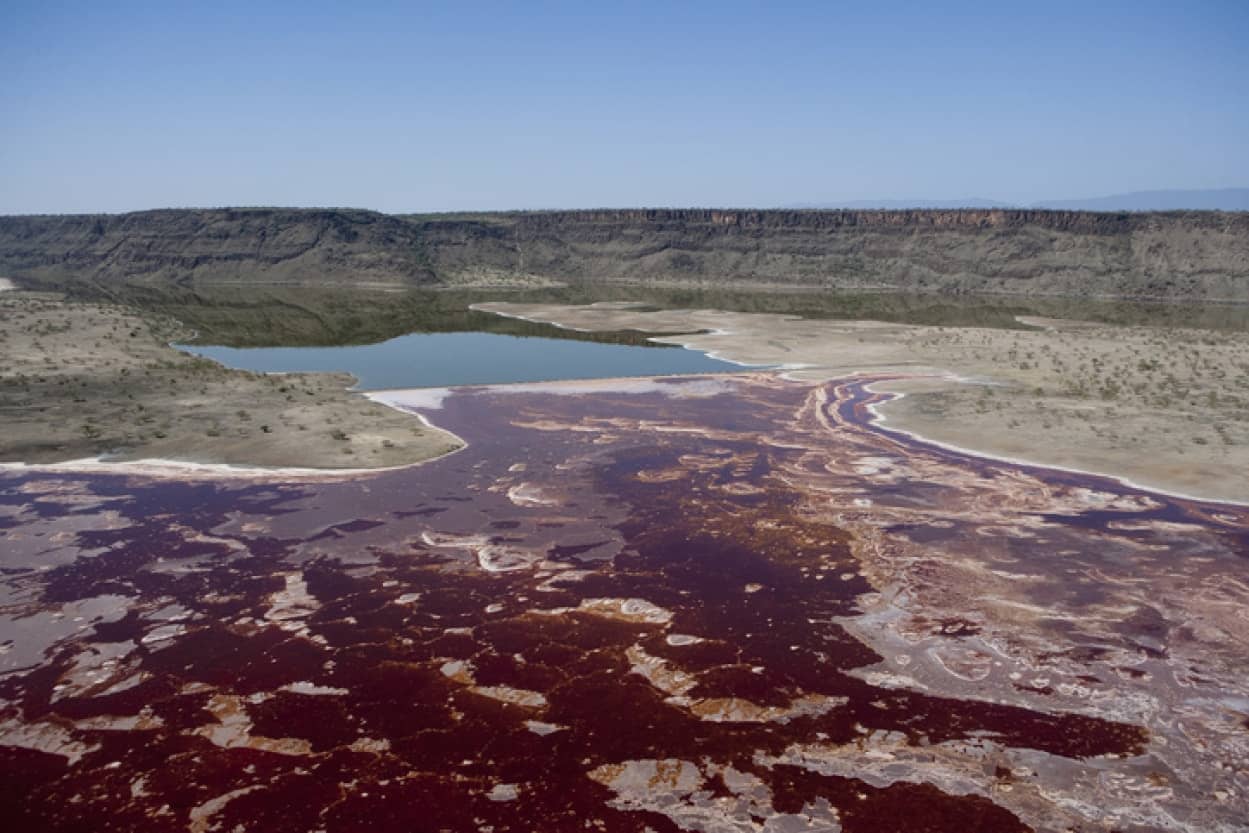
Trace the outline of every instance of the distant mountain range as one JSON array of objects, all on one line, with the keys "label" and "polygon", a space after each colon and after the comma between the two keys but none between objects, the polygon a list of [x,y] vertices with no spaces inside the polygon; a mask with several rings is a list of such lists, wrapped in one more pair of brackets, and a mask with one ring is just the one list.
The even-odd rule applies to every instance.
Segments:
[{"label": "distant mountain range", "polygon": [[895,209],[1015,208],[1032,208],[1099,211],[1148,211],[1195,210],[1249,211],[1249,187],[1204,190],[1155,190],[1134,192],[1094,198],[1045,201],[1023,205],[981,198],[949,199],[913,199],[857,200],[838,202],[801,204],[790,206],[796,208]]}]

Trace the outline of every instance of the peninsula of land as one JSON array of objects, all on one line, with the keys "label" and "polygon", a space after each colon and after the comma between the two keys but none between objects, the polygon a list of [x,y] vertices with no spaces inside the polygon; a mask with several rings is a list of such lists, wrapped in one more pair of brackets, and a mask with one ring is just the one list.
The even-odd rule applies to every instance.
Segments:
[{"label": "peninsula of land", "polygon": [[348,391],[354,380],[345,374],[309,373],[265,375],[230,369],[172,348],[169,341],[191,335],[175,321],[125,308],[8,291],[0,294],[0,425],[0,463],[45,464],[99,458],[120,462],[155,459],[256,468],[343,469],[385,468],[419,462],[459,448],[459,438]]}]

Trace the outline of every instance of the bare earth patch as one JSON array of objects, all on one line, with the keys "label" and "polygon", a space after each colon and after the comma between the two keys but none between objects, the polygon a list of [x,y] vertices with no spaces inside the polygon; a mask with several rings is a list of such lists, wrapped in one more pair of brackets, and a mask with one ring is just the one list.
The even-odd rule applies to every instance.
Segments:
[{"label": "bare earth patch", "polygon": [[145,318],[120,307],[71,302],[23,293],[4,293],[0,305],[0,462],[51,463],[103,456],[116,461],[159,459],[260,467],[294,467],[320,469],[362,469],[406,465],[435,457],[463,445],[455,436],[347,390],[352,378],[344,374],[301,373],[265,375],[233,370],[170,348],[169,340],[187,336],[175,322]]}]

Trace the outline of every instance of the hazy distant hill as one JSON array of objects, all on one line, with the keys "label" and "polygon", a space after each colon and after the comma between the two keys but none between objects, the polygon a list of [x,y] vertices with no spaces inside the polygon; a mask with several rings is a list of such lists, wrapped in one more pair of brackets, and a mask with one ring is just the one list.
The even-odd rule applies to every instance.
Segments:
[{"label": "hazy distant hill", "polygon": [[790,207],[797,209],[883,209],[888,210],[911,209],[1004,208],[1034,208],[1081,211],[1177,211],[1190,210],[1249,211],[1249,188],[1226,188],[1205,190],[1150,190],[1092,198],[1043,201],[1027,205],[1021,205],[981,198],[971,198],[947,200],[921,199],[858,200],[838,202],[799,204]]},{"label": "hazy distant hill", "polygon": [[948,200],[916,199],[871,200],[855,200],[838,203],[825,203],[797,204],[790,207],[797,209],[846,209],[850,210],[865,209],[894,210],[917,209],[999,208],[1011,207],[1006,203],[980,198],[968,198]]},{"label": "hazy distant hill", "polygon": [[1162,190],[1142,191],[1096,198],[1039,202],[1035,207],[1069,210],[1110,211],[1160,211],[1185,210],[1249,211],[1249,188],[1228,188],[1209,190]]}]

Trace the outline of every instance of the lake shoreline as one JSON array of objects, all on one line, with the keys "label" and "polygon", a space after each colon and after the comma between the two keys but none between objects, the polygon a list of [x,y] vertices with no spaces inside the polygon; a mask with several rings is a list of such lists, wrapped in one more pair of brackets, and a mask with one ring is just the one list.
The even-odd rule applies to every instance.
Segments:
[{"label": "lake shoreline", "polygon": [[[558,306],[501,303],[477,305],[479,309],[570,327],[655,331],[688,330],[691,335],[653,337],[733,361],[777,365],[785,377],[800,381],[827,381],[852,375],[896,371],[914,378],[893,385],[908,394],[881,407],[889,427],[972,454],[1062,470],[1100,474],[1167,493],[1218,502],[1240,502],[1249,494],[1249,422],[1221,379],[1249,361],[1249,334],[1124,327],[1052,320],[1050,327],[1025,330],[931,327],[880,322],[801,319],[794,316],[695,310],[637,311],[622,305]],[[1083,377],[1074,381],[1092,388],[1084,397],[1067,393],[1073,372],[1042,374],[1036,366],[1044,356],[1061,368],[1109,366],[1110,357],[1126,353],[1134,358],[1096,384],[1115,384],[1113,391],[1137,389],[1199,349],[1212,369],[1199,397],[1220,403],[1218,412],[1195,416],[1186,399],[1166,405],[1139,397],[1134,401],[1108,400]],[[985,356],[1002,355],[997,363]]]},{"label": "lake shoreline", "polygon": [[[1119,327],[1048,319],[1044,329],[1006,330],[917,326],[879,322],[799,318],[793,315],[657,309],[626,301],[585,306],[501,304],[474,304],[473,310],[582,331],[656,332],[646,340],[697,352],[748,371],[766,369],[803,383],[896,369],[916,378],[881,385],[904,395],[881,407],[882,427],[911,433],[918,439],[985,457],[1120,478],[1128,484],[1203,500],[1241,501],[1249,492],[1249,429],[1237,407],[1236,387],[1211,385],[1169,407],[1053,393],[1030,396],[1030,387],[1048,381],[1036,372],[977,359],[991,354],[1051,356],[1070,365],[1122,349],[1139,353],[1141,364],[1160,364],[1157,373],[1117,367],[1124,388],[1167,372],[1167,359],[1199,354],[1216,379],[1249,359],[1249,334]],[[176,322],[118,307],[52,299],[18,291],[0,296],[0,313],[9,322],[6,353],[11,356],[0,403],[5,429],[0,459],[35,466],[93,460],[110,467],[155,460],[226,466],[224,471],[311,476],[303,470],[345,476],[418,464],[462,447],[463,440],[350,388],[355,379],[343,373],[260,374],[234,370],[180,353],[168,343],[187,334]],[[1219,411],[1195,415],[1186,402],[1199,396],[1218,403]]]}]

